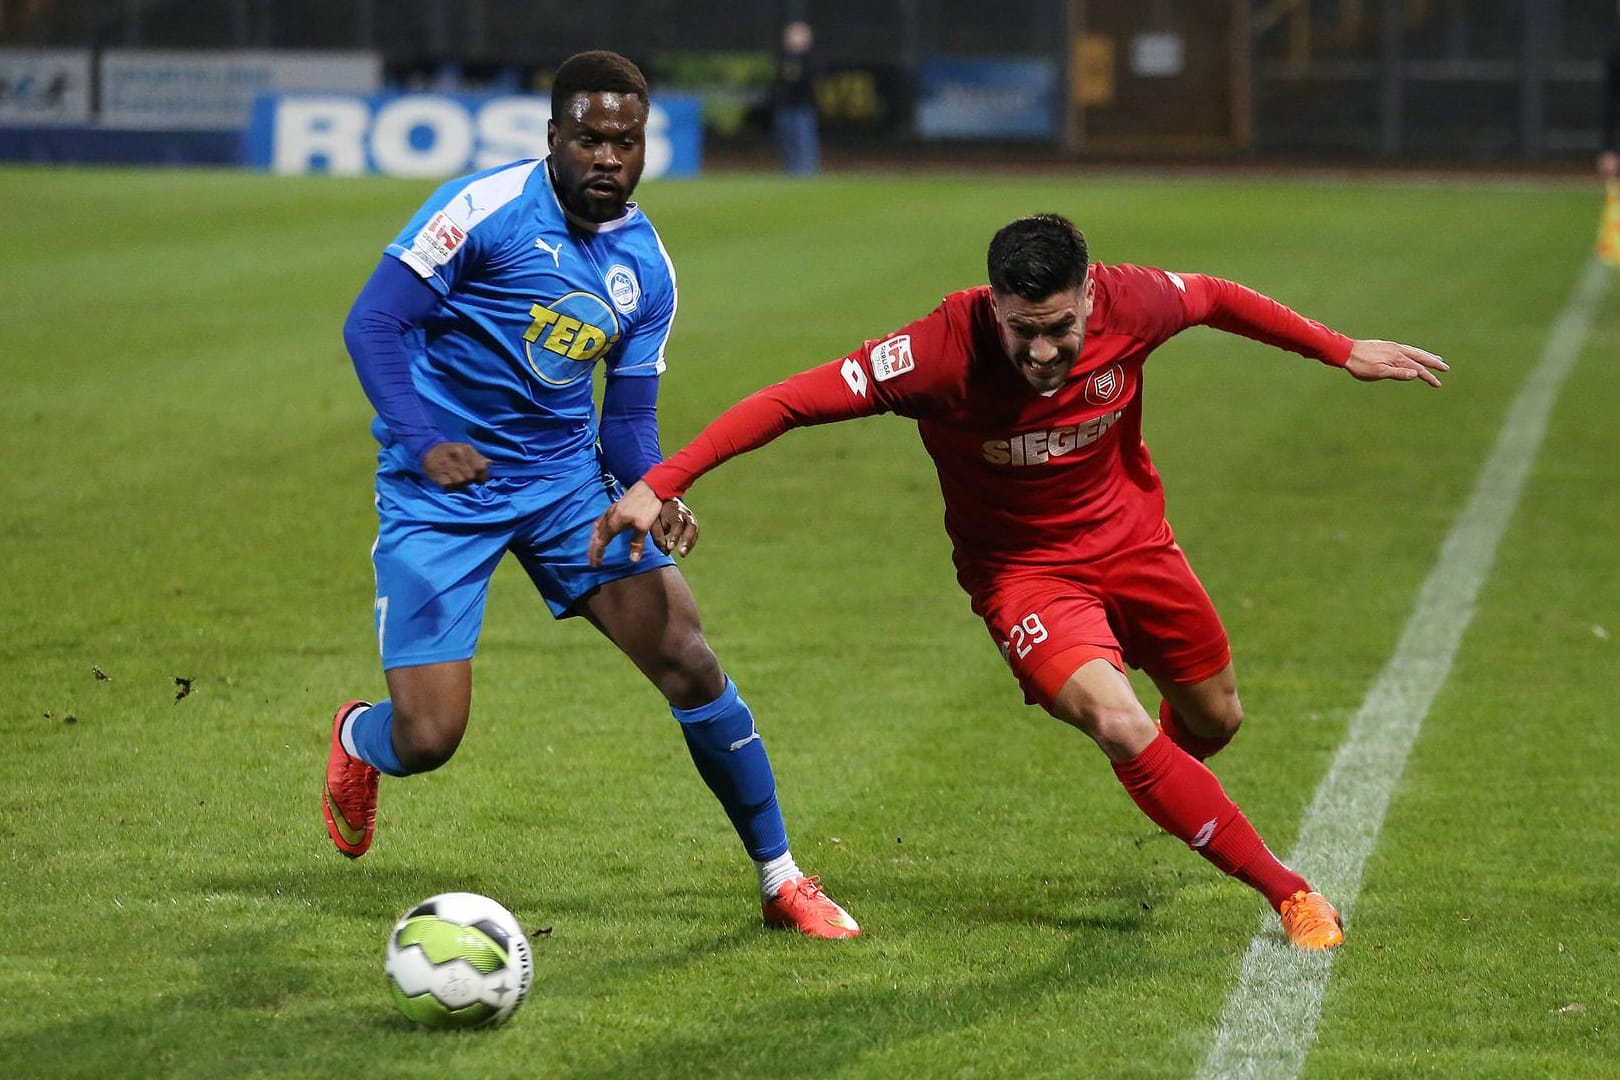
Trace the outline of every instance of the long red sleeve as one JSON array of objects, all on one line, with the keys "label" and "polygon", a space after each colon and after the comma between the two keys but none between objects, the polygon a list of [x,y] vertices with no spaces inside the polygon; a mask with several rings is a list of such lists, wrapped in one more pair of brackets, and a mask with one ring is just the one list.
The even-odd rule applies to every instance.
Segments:
[{"label": "long red sleeve", "polygon": [[[999,357],[1001,348],[985,288],[954,293],[933,313],[842,358],[798,374],[751,395],[724,412],[670,459],[648,471],[643,479],[662,499],[683,495],[700,476],[734,456],[759,448],[791,429],[891,411],[913,418],[936,414],[940,403],[961,404],[968,369],[976,356]],[[1109,274],[1110,302],[1086,350],[1106,349],[1108,340],[1134,341],[1148,350],[1189,325],[1207,325],[1342,367],[1348,361],[1352,340],[1245,286],[1219,278],[1136,267],[1097,268]],[[965,459],[972,459],[986,436],[1007,437],[1004,432],[973,429]],[[1098,363],[1089,350],[1082,354],[1081,365]]]},{"label": "long red sleeve", "polygon": [[761,447],[791,429],[870,415],[882,409],[867,394],[853,394],[841,369],[847,361],[836,360],[802,372],[752,394],[723,412],[678,452],[648,471],[642,478],[663,500],[683,495],[699,477],[730,458]]},{"label": "long red sleeve", "polygon": [[1243,336],[1342,368],[1347,363],[1353,343],[1351,339],[1318,322],[1306,318],[1274,300],[1238,283],[1204,275],[1181,275],[1187,287],[1189,313],[1192,322]]}]

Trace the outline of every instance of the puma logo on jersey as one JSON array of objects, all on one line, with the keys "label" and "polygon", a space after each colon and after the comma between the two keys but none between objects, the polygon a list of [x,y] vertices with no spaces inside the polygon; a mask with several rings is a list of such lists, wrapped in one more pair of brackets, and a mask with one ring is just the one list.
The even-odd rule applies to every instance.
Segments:
[{"label": "puma logo on jersey", "polygon": [[562,249],[562,245],[553,246],[546,243],[543,238],[536,238],[535,243],[536,248],[543,251],[551,256],[554,261],[554,265],[560,268],[560,253]]},{"label": "puma logo on jersey", "polygon": [[984,442],[981,449],[986,462],[993,465],[1027,466],[1044,464],[1095,442],[1108,432],[1124,414],[1122,410],[1115,410],[1081,424],[1019,434],[1005,440],[992,440]]}]

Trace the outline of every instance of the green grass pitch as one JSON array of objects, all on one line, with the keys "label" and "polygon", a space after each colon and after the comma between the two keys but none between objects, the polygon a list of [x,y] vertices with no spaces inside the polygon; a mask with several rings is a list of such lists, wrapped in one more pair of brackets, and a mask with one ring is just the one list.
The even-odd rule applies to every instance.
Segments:
[{"label": "green grass pitch", "polygon": [[[866,927],[858,942],[815,943],[760,928],[752,873],[655,692],[583,622],[553,623],[514,566],[497,574],[478,658],[473,728],[443,771],[383,786],[377,847],[356,864],[334,853],[319,821],[318,792],[333,707],[382,690],[371,629],[369,412],[339,342],[341,318],[380,251],[433,185],[192,172],[0,169],[0,715],[0,1074],[19,1077],[1190,1076],[1199,1067],[1263,905],[1142,819],[1087,740],[1026,706],[951,576],[934,478],[910,424],[890,417],[800,432],[703,480],[691,494],[706,534],[687,564],[712,643],[753,704],[774,759],[795,854]],[[1286,853],[1348,723],[1394,646],[1425,577],[1592,246],[1599,196],[1567,185],[966,175],[792,180],[722,175],[640,192],[678,266],[682,298],[661,405],[667,450],[743,393],[888,331],[983,276],[984,243],[1011,216],[1054,208],[1082,224],[1098,257],[1232,276],[1355,336],[1395,337],[1440,351],[1453,366],[1444,389],[1360,384],[1311,362],[1204,329],[1181,335],[1148,366],[1147,438],[1168,484],[1171,520],[1229,624],[1249,724],[1214,768],[1277,851]],[[1609,294],[1564,391],[1459,653],[1397,787],[1327,990],[1305,1077],[1620,1076],[1616,680],[1619,669],[1620,300]],[[417,900],[450,889],[494,896],[534,933],[536,986],[508,1027],[486,1033],[420,1033],[394,1013],[381,970],[387,930]]]}]

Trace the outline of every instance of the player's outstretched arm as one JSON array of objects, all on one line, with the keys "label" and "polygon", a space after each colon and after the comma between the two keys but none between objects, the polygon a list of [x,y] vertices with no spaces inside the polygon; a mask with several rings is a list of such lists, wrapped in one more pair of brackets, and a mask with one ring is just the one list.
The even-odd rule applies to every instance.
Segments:
[{"label": "player's outstretched arm", "polygon": [[1448,365],[1438,356],[1416,347],[1389,341],[1369,340],[1354,340],[1345,368],[1358,380],[1367,381],[1391,380],[1402,381],[1419,379],[1437,388],[1442,385],[1435,372],[1449,371]]},{"label": "player's outstretched arm", "polygon": [[599,566],[606,546],[619,533],[633,531],[630,548],[631,561],[639,561],[645,545],[647,534],[656,524],[661,526],[661,517],[665,503],[645,482],[639,481],[595,521],[588,547],[588,562],[593,567]]}]

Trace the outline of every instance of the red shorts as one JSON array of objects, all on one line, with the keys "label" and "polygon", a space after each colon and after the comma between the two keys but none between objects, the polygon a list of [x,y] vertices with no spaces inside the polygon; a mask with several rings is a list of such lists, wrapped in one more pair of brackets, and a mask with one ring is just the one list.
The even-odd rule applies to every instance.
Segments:
[{"label": "red shorts", "polygon": [[1158,680],[1187,685],[1216,675],[1230,663],[1230,642],[1212,602],[1167,525],[1153,543],[1090,562],[1006,569],[980,577],[967,572],[963,576],[975,612],[981,616],[1031,703],[1049,707],[1071,674],[1092,659],[1103,658],[1122,671],[1127,664]]}]

